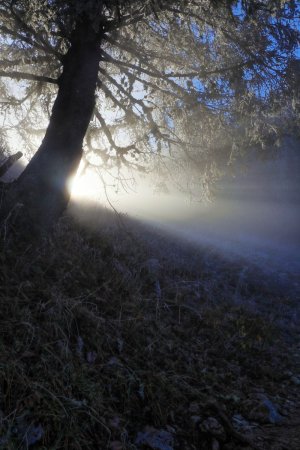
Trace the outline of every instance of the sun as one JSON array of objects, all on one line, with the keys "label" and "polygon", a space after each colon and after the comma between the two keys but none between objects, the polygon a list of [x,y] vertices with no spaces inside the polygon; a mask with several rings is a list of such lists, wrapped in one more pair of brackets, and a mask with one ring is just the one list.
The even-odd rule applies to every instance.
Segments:
[{"label": "sun", "polygon": [[101,179],[98,173],[94,170],[90,168],[83,170],[83,164],[80,164],[77,174],[73,178],[69,183],[69,187],[71,194],[71,199],[90,200],[98,200],[103,192]]}]

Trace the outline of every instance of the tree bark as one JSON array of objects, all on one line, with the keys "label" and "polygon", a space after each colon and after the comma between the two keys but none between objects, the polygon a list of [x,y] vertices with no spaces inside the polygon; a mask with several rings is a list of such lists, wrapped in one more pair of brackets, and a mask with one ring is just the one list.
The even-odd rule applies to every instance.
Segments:
[{"label": "tree bark", "polygon": [[15,184],[12,193],[13,203],[10,198],[10,204],[15,203],[22,204],[22,219],[35,228],[48,229],[59,217],[67,206],[70,196],[68,181],[76,172],[82,156],[83,140],[91,118],[95,104],[95,93],[98,75],[100,56],[100,44],[101,40],[87,17],[81,17],[71,35],[71,45],[63,60],[63,70],[58,82],[58,93],[53,106],[49,124],[44,138],[40,147]]}]

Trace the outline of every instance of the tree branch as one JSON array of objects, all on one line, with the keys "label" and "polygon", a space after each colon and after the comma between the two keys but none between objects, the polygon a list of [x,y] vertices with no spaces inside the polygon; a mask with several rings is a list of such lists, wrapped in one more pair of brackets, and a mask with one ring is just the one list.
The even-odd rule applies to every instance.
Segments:
[{"label": "tree branch", "polygon": [[103,131],[107,138],[112,148],[116,151],[119,156],[121,156],[127,153],[131,150],[137,150],[134,143],[127,146],[123,147],[117,145],[114,140],[108,126],[107,125],[104,119],[98,110],[95,110],[95,115],[99,122]]},{"label": "tree branch", "polygon": [[143,113],[146,117],[151,127],[151,129],[158,129],[157,125],[152,117],[151,108],[146,105],[145,104],[142,100],[137,99],[130,94],[130,92],[128,92],[112,77],[108,75],[106,71],[103,69],[99,69],[102,74],[106,77],[111,84],[112,84],[122,93],[133,103],[131,104],[136,104],[140,106],[142,108],[143,112]]},{"label": "tree branch", "polygon": [[48,63],[48,67],[49,65],[49,56],[38,56],[28,57],[24,58],[24,55],[23,57],[17,58],[13,60],[3,58],[0,62],[0,67],[7,69],[7,68],[12,67],[23,65],[28,65],[39,64]]},{"label": "tree branch", "polygon": [[[10,36],[14,39],[20,40],[21,42],[26,43],[32,47],[41,50],[47,54],[48,53],[49,53],[48,49],[29,38],[28,37],[16,32],[15,31],[10,29],[3,25],[0,26],[0,31]],[[61,59],[61,55],[54,51],[55,56]]]},{"label": "tree branch", "polygon": [[49,77],[38,75],[28,73],[24,72],[12,71],[8,72],[4,71],[0,71],[0,77],[13,78],[11,79],[22,80],[28,80],[41,82],[54,84],[58,84],[57,79],[56,79]]},{"label": "tree branch", "polygon": [[125,114],[131,113],[134,114],[134,112],[125,107],[112,93],[106,85],[102,82],[100,87],[106,96],[110,98],[114,104],[124,111]]},{"label": "tree branch", "polygon": [[[136,70],[140,70],[152,77],[164,79],[175,78],[208,77],[206,76],[221,74],[241,68],[249,64],[249,61],[243,61],[243,62],[224,67],[222,67],[210,70],[195,70],[187,72],[172,72],[165,74],[156,74],[153,72],[148,71],[148,69],[142,69],[138,66],[135,66]],[[125,51],[133,55],[145,64],[146,63],[145,59],[142,54],[136,51],[136,50],[116,41],[110,37],[107,37],[106,40],[112,44]],[[169,62],[175,63],[174,60]]]},{"label": "tree branch", "polygon": [[[20,27],[22,27],[25,32],[30,33],[34,36],[35,41],[38,45],[42,45],[48,52],[54,55],[59,58],[62,56],[43,38],[44,37],[32,27],[31,27],[25,22],[23,20],[16,12],[14,8],[12,3],[10,9],[15,21],[16,25]],[[41,44],[38,43],[40,42]]]},{"label": "tree branch", "polygon": [[117,20],[113,20],[109,21],[105,27],[105,32],[109,32],[113,31],[118,30],[121,28],[132,25],[139,22],[144,18],[144,14],[142,13],[137,13],[135,16],[129,15],[128,16],[123,18],[121,21]]}]

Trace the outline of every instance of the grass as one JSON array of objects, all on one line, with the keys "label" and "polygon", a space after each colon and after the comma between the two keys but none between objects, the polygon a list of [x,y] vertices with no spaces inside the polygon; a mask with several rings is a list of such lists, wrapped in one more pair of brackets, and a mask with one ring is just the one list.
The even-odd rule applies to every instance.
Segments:
[{"label": "grass", "polygon": [[[219,436],[204,428],[205,420],[213,415],[222,423],[221,418],[208,406],[215,402],[229,418],[238,413],[246,417],[252,407],[251,400],[253,392],[261,388],[273,399],[284,393],[289,385],[287,370],[293,370],[292,347],[278,323],[283,314],[290,315],[293,301],[255,284],[255,275],[240,283],[240,264],[228,264],[215,255],[193,250],[188,246],[130,222],[126,230],[119,227],[109,213],[103,213],[101,223],[91,217],[78,221],[68,215],[61,220],[52,235],[35,246],[17,250],[12,244],[4,242],[0,262],[0,447],[7,450],[28,448],[47,449],[125,449],[148,448],[209,449],[221,444],[224,448],[240,448],[241,444],[224,422],[225,434]],[[173,445],[158,439],[155,447],[140,438],[142,433],[154,434],[163,429]]]}]

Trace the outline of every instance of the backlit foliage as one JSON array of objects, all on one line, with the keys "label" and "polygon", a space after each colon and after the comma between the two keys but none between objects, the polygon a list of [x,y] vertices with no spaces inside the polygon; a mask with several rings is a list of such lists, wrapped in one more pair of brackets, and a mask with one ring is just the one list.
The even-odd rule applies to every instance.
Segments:
[{"label": "backlit foliage", "polygon": [[[47,126],[66,52],[69,47],[71,34],[77,20],[84,15],[92,19],[92,25],[98,33],[101,58],[95,110],[85,141],[85,163],[100,165],[103,171],[109,171],[122,180],[122,168],[146,171],[155,170],[164,180],[173,179],[182,185],[182,172],[190,172],[189,187],[199,186],[204,193],[221,171],[247,149],[259,146],[265,149],[280,137],[282,123],[278,118],[283,111],[279,97],[285,102],[290,93],[288,79],[291,75],[291,63],[299,36],[295,17],[299,12],[295,1],[271,1],[190,0],[182,1],[160,0],[117,0],[113,1],[91,0],[2,0],[0,7],[0,42],[1,46],[0,79],[1,113],[3,120],[3,131],[20,139],[22,148],[32,155],[38,147]],[[292,122],[294,111],[292,106],[287,115]]]}]

